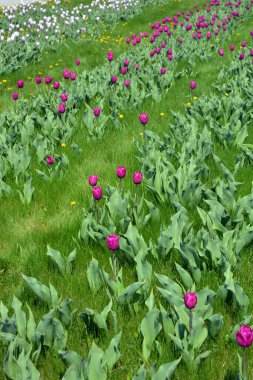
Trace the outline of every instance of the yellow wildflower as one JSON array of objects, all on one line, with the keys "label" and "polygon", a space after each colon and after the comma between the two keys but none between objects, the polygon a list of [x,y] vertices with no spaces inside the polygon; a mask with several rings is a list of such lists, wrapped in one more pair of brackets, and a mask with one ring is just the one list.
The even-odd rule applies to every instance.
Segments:
[{"label": "yellow wildflower", "polygon": [[188,101],[187,106],[191,106],[191,103],[189,102]]},{"label": "yellow wildflower", "polygon": [[165,115],[162,111],[162,113],[160,113],[160,116],[164,116]]},{"label": "yellow wildflower", "polygon": [[66,143],[61,143],[61,147],[64,148],[66,147]]},{"label": "yellow wildflower", "polygon": [[75,201],[71,201],[70,204],[71,206],[75,206],[76,204],[76,202]]},{"label": "yellow wildflower", "polygon": [[120,119],[123,119],[124,117],[121,113],[119,116]]},{"label": "yellow wildflower", "polygon": [[4,78],[3,83],[7,83],[7,79],[6,81]]}]

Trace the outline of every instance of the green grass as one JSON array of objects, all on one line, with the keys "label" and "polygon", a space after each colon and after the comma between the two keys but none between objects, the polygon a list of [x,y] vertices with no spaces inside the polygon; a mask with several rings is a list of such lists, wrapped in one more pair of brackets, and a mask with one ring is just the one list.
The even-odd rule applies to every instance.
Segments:
[{"label": "green grass", "polygon": [[[134,190],[131,177],[132,172],[141,169],[136,157],[137,153],[133,140],[141,141],[140,128],[137,116],[139,112],[147,112],[150,116],[149,128],[160,134],[166,131],[171,118],[170,110],[184,112],[185,105],[189,100],[189,78],[183,78],[178,80],[159,104],[149,100],[143,104],[141,108],[133,111],[130,107],[124,111],[121,130],[109,131],[99,141],[87,143],[85,130],[80,126],[73,139],[84,151],[79,156],[72,152],[68,143],[65,149],[70,161],[70,167],[65,176],[48,184],[36,177],[35,182],[35,200],[28,206],[21,205],[18,195],[14,193],[8,198],[2,199],[0,213],[1,249],[0,267],[3,271],[0,284],[1,300],[10,306],[13,294],[31,306],[37,319],[48,310],[24,284],[20,273],[35,277],[46,284],[50,281],[62,296],[72,298],[74,307],[80,312],[86,307],[101,311],[107,302],[104,291],[100,291],[95,298],[91,296],[86,277],[86,268],[93,255],[98,259],[101,267],[105,267],[109,271],[108,253],[95,244],[82,244],[78,249],[77,261],[72,275],[62,277],[53,267],[46,255],[46,244],[67,254],[76,246],[72,238],[76,238],[83,216],[82,207],[87,208],[91,195],[87,180],[89,174],[96,173],[99,177],[101,186],[117,185],[115,171],[118,164],[127,166],[128,175],[124,183],[124,188]],[[83,63],[79,68],[89,70],[102,63],[109,47],[118,53],[128,48],[123,44],[100,44],[96,41],[89,41],[78,45],[60,46],[56,53],[43,53],[43,59],[39,65],[31,64],[19,71],[5,77],[12,88],[17,80],[36,76],[38,72],[48,73],[57,79],[61,68],[75,69],[74,60],[79,57]],[[239,320],[238,315],[219,300],[215,305],[215,312],[220,312],[224,317],[224,326],[217,341],[208,341],[207,348],[212,347],[212,354],[200,368],[198,372],[189,374],[182,364],[176,371],[174,379],[209,380],[234,379],[237,371],[237,356],[238,348],[226,341],[225,337]],[[123,310],[117,310],[119,326],[123,331],[120,351],[122,355],[118,366],[112,373],[111,379],[130,379],[141,363],[141,340],[138,336],[138,327],[146,311],[142,308],[139,313],[133,316]],[[112,33],[114,37],[125,37],[131,33],[146,30],[150,21],[157,20],[180,9],[188,9],[193,1],[185,1],[184,3],[170,2],[167,6],[151,7],[143,11],[142,15],[126,23],[117,25]],[[216,53],[208,63],[200,63],[196,69],[198,73],[194,77],[198,83],[196,97],[203,93],[210,95],[212,91],[212,83],[217,79],[217,67],[222,65],[220,57]],[[85,334],[84,323],[76,316],[68,336],[68,347],[86,357],[92,340],[91,336]],[[242,255],[242,263],[236,277],[250,298],[250,311],[252,307],[251,291],[253,276],[251,268],[253,263],[252,248],[248,248]],[[43,380],[57,380],[64,372],[64,367],[58,356],[51,350],[39,366]],[[250,39],[248,35],[253,18],[249,22],[245,22],[234,36],[222,46],[227,48],[231,42],[238,46],[241,41]],[[244,167],[239,173],[237,180],[245,183],[240,188],[239,194],[248,194],[252,168]],[[206,285],[216,291],[221,280],[216,273],[210,272],[203,275],[199,289]],[[226,166],[233,167],[236,150],[229,152],[217,144],[216,150]],[[168,261],[161,265],[152,261],[154,272],[175,276],[174,265]],[[133,268],[124,263],[123,274],[125,286],[136,280]],[[155,240],[159,232],[160,225],[150,225],[144,232],[145,238]],[[172,213],[170,205],[160,207],[162,223],[169,224]],[[174,360],[172,348],[164,342],[162,363]],[[4,108],[10,106],[10,92],[0,89],[1,103]],[[112,328],[107,336],[94,339],[103,348],[107,347],[113,333]],[[30,92],[36,88],[27,84],[25,91],[28,97]],[[48,69],[51,64],[55,65],[60,59],[61,63],[58,68]],[[82,115],[80,111],[78,118],[82,127]],[[196,216],[190,213],[192,220],[197,223]],[[225,57],[225,64],[229,64],[228,53]],[[69,205],[72,200],[76,201],[76,206]],[[252,131],[248,140],[252,143]],[[4,379],[4,375],[0,371],[0,379]],[[253,365],[253,361],[251,357],[249,367]],[[0,362],[4,359],[2,350]],[[165,113],[164,117],[160,116],[161,111]]]}]

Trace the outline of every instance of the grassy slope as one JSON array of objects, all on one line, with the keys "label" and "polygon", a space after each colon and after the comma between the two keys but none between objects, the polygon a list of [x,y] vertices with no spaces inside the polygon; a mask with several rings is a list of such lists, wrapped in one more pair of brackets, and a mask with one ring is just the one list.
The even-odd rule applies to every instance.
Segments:
[{"label": "grassy slope", "polygon": [[[73,306],[82,311],[86,307],[101,310],[106,303],[103,290],[95,298],[91,297],[86,278],[86,266],[93,254],[101,265],[108,269],[108,255],[97,246],[87,245],[79,248],[76,265],[73,275],[62,278],[53,268],[46,256],[46,243],[64,253],[69,253],[75,245],[71,237],[76,237],[82,218],[82,207],[88,205],[90,193],[87,183],[87,176],[93,172],[99,175],[101,186],[116,185],[115,171],[116,165],[126,165],[129,174],[140,168],[135,156],[136,152],[132,139],[142,139],[139,135],[140,127],[137,118],[139,111],[149,113],[151,129],[161,133],[166,130],[170,117],[170,110],[183,111],[189,95],[189,78],[184,78],[177,81],[168,94],[159,105],[151,101],[145,102],[141,108],[133,112],[130,108],[125,110],[121,131],[107,132],[101,140],[91,144],[86,142],[86,133],[81,127],[73,140],[83,148],[83,155],[77,156],[71,152],[68,145],[65,149],[70,161],[70,168],[65,177],[57,179],[53,184],[46,184],[36,179],[36,188],[35,201],[28,207],[22,206],[16,194],[2,201],[0,213],[0,227],[2,234],[0,245],[1,249],[0,267],[4,270],[1,282],[2,300],[10,305],[12,293],[29,303],[39,317],[47,310],[25,286],[21,278],[21,273],[36,277],[44,283],[51,282],[61,295],[73,298]],[[183,367],[176,371],[175,379],[181,379],[185,376],[192,379],[232,379],[236,365],[236,348],[225,342],[225,336],[238,317],[226,306],[219,304],[215,308],[225,316],[225,323],[222,333],[216,343],[212,342],[213,352],[211,356],[200,369],[198,374],[188,374]],[[112,379],[127,379],[138,368],[140,360],[140,341],[136,333],[144,311],[132,316],[119,312],[119,324],[123,330],[121,349],[122,356],[120,365],[113,373]],[[145,10],[140,17],[128,22],[126,26],[118,25],[113,34],[125,36],[131,32],[146,30],[149,21],[158,20],[165,15],[172,14],[179,9],[187,9],[191,1],[183,4],[174,2],[166,7],[155,7]],[[71,53],[73,48],[68,49],[61,47],[56,55],[45,55],[39,68],[31,65],[12,76],[5,77],[14,84],[21,75],[25,80],[28,75],[33,76],[38,70],[46,73],[50,64],[62,59],[60,67],[70,67],[69,63],[75,59]],[[82,68],[91,68],[103,61],[108,47],[117,48],[113,45],[90,42],[79,46],[78,55],[82,61]],[[203,92],[210,94],[211,86],[217,75],[217,68],[220,64],[220,58],[216,56],[207,64],[200,64],[196,78],[199,84],[195,96]],[[83,323],[77,316],[69,333],[68,347],[86,356],[92,338],[84,335]],[[253,276],[250,267],[253,262],[252,250],[248,249],[242,257],[242,265],[238,276],[241,285],[250,297]],[[63,367],[56,354],[50,351],[45,361],[41,362],[43,379],[53,380],[58,379]],[[251,24],[244,24],[241,30],[226,43],[226,47],[232,42],[239,46],[240,41],[249,40],[248,33]],[[228,154],[217,147],[220,156],[228,167],[233,166],[233,159],[237,152],[233,151]],[[217,279],[214,274],[203,276],[202,286],[209,285],[213,290],[217,289]],[[126,266],[123,271],[125,286],[135,280],[132,268]],[[237,177],[238,181],[246,182],[251,174],[251,169],[245,166]],[[160,226],[150,226],[145,232],[145,236],[155,240]],[[153,270],[159,273],[169,273],[173,275],[172,265],[161,267],[154,263]],[[163,222],[168,223],[171,214],[169,205],[161,210]],[[164,346],[163,362],[170,361],[173,357],[168,347]],[[112,330],[108,336],[96,341],[104,348],[113,334]],[[125,188],[133,189],[130,174],[124,183]],[[246,183],[240,187],[243,194],[248,193],[250,185]],[[76,206],[69,206],[72,199],[77,202]],[[124,45],[117,47],[118,51],[125,49]],[[247,140],[252,142],[252,133]],[[159,116],[161,112],[165,113],[164,117]],[[7,100],[3,99],[4,104],[8,104]]]}]

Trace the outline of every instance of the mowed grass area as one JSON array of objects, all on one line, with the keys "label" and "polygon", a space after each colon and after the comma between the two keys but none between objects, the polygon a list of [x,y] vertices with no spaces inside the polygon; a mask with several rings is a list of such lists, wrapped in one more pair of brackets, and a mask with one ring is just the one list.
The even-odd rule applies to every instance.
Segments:
[{"label": "mowed grass area", "polygon": [[[109,272],[108,252],[93,244],[77,246],[78,253],[74,271],[72,275],[61,276],[53,266],[46,254],[47,244],[67,255],[76,245],[75,240],[83,218],[83,209],[89,206],[91,191],[87,181],[88,176],[94,173],[99,176],[99,184],[103,187],[108,185],[117,186],[118,182],[115,173],[117,165],[126,165],[128,174],[124,182],[124,188],[134,191],[131,173],[141,169],[136,157],[137,152],[133,141],[142,139],[138,117],[139,113],[147,112],[150,116],[149,129],[161,134],[167,130],[168,124],[172,121],[171,112],[184,112],[186,103],[190,101],[189,80],[197,80],[198,86],[194,95],[198,96],[203,93],[210,96],[214,91],[211,84],[216,80],[221,63],[221,58],[215,53],[208,63],[200,63],[196,68],[196,73],[190,78],[178,79],[168,93],[159,104],[148,100],[138,110],[127,109],[123,112],[122,129],[115,131],[107,131],[101,140],[87,143],[87,133],[83,125],[81,109],[78,115],[80,126],[73,139],[83,150],[82,155],[76,155],[70,148],[70,141],[64,149],[70,161],[70,167],[65,176],[57,179],[52,183],[45,183],[36,177],[34,185],[36,189],[34,201],[28,206],[23,206],[20,202],[18,194],[13,193],[10,197],[2,199],[0,212],[1,248],[0,266],[2,270],[0,288],[2,301],[10,306],[13,293],[23,302],[29,304],[38,318],[49,310],[34,295],[23,282],[21,273],[34,277],[46,284],[50,281],[63,297],[70,297],[73,301],[73,305],[80,313],[86,307],[101,311],[108,302],[102,289],[95,297],[91,295],[86,277],[87,266],[93,255]],[[128,47],[123,43],[117,42],[101,44],[97,41],[88,41],[77,46],[69,42],[69,47],[62,46],[54,53],[43,54],[42,62],[38,65],[31,64],[11,75],[4,77],[12,88],[18,79],[34,78],[38,72],[50,75],[56,80],[61,77],[61,68],[76,69],[74,60],[79,57],[82,63],[78,70],[86,69],[90,70],[104,62],[109,47],[117,54],[125,51],[126,59]],[[198,373],[189,373],[182,364],[176,371],[175,379],[187,378],[193,380],[234,379],[237,371],[237,348],[226,340],[226,336],[241,317],[226,305],[218,301],[215,305],[215,312],[223,314],[225,324],[219,337],[215,344],[211,339],[206,348],[212,347],[212,354],[199,369]],[[144,308],[135,315],[131,315],[118,309],[118,323],[123,332],[120,349],[122,355],[119,364],[112,374],[111,379],[131,379],[132,374],[136,372],[141,362],[141,340],[138,336],[138,327],[146,312]],[[155,6],[144,10],[141,15],[126,23],[116,25],[111,35],[114,40],[127,37],[132,32],[146,31],[150,22],[157,21],[180,10],[193,6],[193,1],[175,2],[159,7]],[[68,334],[68,348],[86,357],[93,338],[85,333],[83,321],[76,316]],[[250,246],[243,254],[241,267],[236,277],[250,299],[249,311],[253,308],[251,293],[253,276],[251,268],[253,263],[252,250]],[[49,351],[44,361],[39,366],[43,380],[58,380],[64,372],[64,366],[55,352]],[[238,48],[242,40],[249,41],[249,32],[252,28],[253,16],[250,21],[243,23],[238,31],[224,44],[221,40],[221,48],[225,48],[227,53],[223,58],[225,64],[229,66],[230,57],[227,50],[231,42]],[[243,183],[240,187],[240,194],[247,194],[251,189],[252,169],[248,166],[241,169],[236,179]],[[216,150],[226,166],[232,168],[238,151],[234,149],[229,152],[217,143]],[[205,286],[217,291],[219,280],[213,272],[203,275],[199,289]],[[152,262],[154,272],[175,277],[173,262],[167,262],[162,266],[156,262]],[[136,281],[134,268],[127,265],[123,269],[124,286]],[[170,204],[160,207],[161,217],[161,224],[169,224],[173,211]],[[144,232],[144,237],[155,241],[159,233],[160,225],[156,224],[148,227]],[[165,363],[174,360],[171,348],[164,342],[161,362]],[[0,93],[2,107],[11,107],[10,92],[3,87]],[[103,348],[107,347],[114,332],[110,331],[108,335],[94,340]],[[30,91],[35,92],[36,87],[27,83],[24,90],[29,98]],[[194,225],[199,224],[196,214],[192,213],[191,218]],[[155,290],[156,282],[153,286],[157,303],[160,298]],[[253,134],[251,130],[247,142],[252,143]],[[249,356],[249,368],[252,367],[253,361]],[[75,207],[70,205],[70,201],[76,201]],[[182,62],[178,70],[185,66]],[[5,378],[0,371],[0,378]],[[3,349],[0,359],[3,360]],[[51,64],[54,68],[48,69]]]}]

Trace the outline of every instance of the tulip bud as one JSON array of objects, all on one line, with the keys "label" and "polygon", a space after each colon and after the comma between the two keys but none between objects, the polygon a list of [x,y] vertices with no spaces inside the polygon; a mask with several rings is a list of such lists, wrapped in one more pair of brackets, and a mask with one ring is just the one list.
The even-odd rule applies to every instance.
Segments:
[{"label": "tulip bud", "polygon": [[61,97],[60,95],[62,101],[65,102],[68,100],[68,94],[64,93],[62,95],[61,93]]},{"label": "tulip bud", "polygon": [[116,76],[112,76],[111,81],[112,83],[116,83],[118,79],[118,77]]},{"label": "tulip bud", "polygon": [[99,117],[101,112],[101,109],[99,108],[94,108],[93,113],[95,117]]},{"label": "tulip bud", "polygon": [[37,84],[41,84],[42,82],[42,78],[40,77],[36,77],[36,79],[35,80]]},{"label": "tulip bud", "polygon": [[55,160],[53,156],[48,156],[46,159],[46,163],[51,166],[52,165],[53,165]]},{"label": "tulip bud", "polygon": [[218,52],[220,56],[224,56],[225,52],[223,49],[219,49]]},{"label": "tulip bud", "polygon": [[93,187],[92,190],[93,195],[94,199],[99,200],[102,198],[102,188],[100,187]]},{"label": "tulip bud", "polygon": [[60,113],[64,113],[66,111],[66,107],[64,103],[63,105],[62,103],[58,105],[58,110]]},{"label": "tulip bud", "polygon": [[12,99],[16,101],[18,98],[19,97],[18,92],[14,92],[12,95]]},{"label": "tulip bud", "polygon": [[191,89],[195,89],[197,86],[197,82],[193,81],[190,82],[190,87]]},{"label": "tulip bud", "polygon": [[118,166],[116,170],[116,174],[120,179],[125,177],[126,175],[126,167],[122,166]]},{"label": "tulip bud", "polygon": [[114,251],[118,249],[119,247],[119,239],[118,235],[113,234],[113,235],[108,236],[106,239],[106,243],[108,248],[112,251]]},{"label": "tulip bud", "polygon": [[238,345],[240,345],[242,347],[248,347],[252,344],[253,338],[253,331],[249,326],[241,325],[240,329],[236,332],[236,338]]},{"label": "tulip bud", "polygon": [[94,175],[90,175],[89,178],[89,186],[90,184],[93,188],[94,185],[95,187],[98,181],[98,176]]},{"label": "tulip bud", "polygon": [[143,177],[142,172],[134,172],[133,175],[133,180],[134,184],[139,185],[137,184],[141,184]]},{"label": "tulip bud", "polygon": [[45,83],[49,85],[52,81],[52,77],[51,76],[47,76],[45,79]]},{"label": "tulip bud", "polygon": [[54,82],[53,86],[55,90],[56,89],[59,89],[60,85],[60,82]]},{"label": "tulip bud", "polygon": [[185,305],[188,309],[192,309],[195,308],[195,307],[197,303],[197,296],[195,292],[187,292],[184,296],[184,301]]},{"label": "tulip bud", "polygon": [[124,83],[125,86],[128,87],[130,86],[130,80],[125,80]]},{"label": "tulip bud", "polygon": [[24,86],[24,81],[22,80],[18,80],[17,84],[18,88],[23,88]]},{"label": "tulip bud", "polygon": [[80,65],[80,59],[78,59],[75,61],[76,65]]},{"label": "tulip bud", "polygon": [[147,124],[148,122],[148,114],[144,113],[143,114],[139,114],[139,119],[141,124]]},{"label": "tulip bud", "polygon": [[161,68],[161,70],[160,71],[163,76],[166,72],[166,68]]}]

